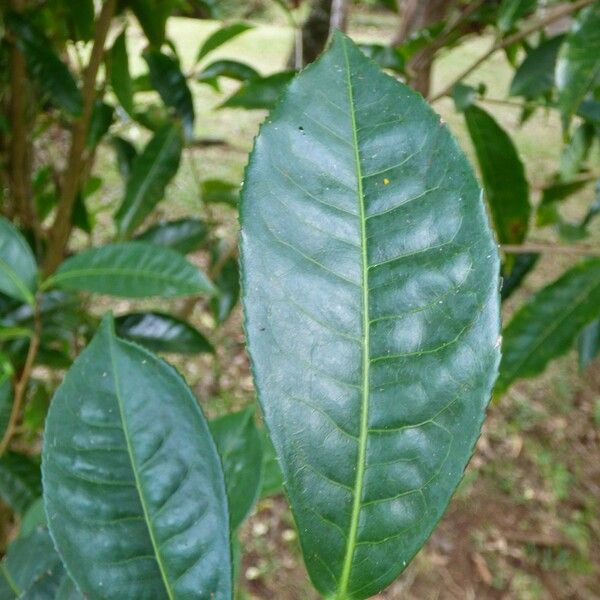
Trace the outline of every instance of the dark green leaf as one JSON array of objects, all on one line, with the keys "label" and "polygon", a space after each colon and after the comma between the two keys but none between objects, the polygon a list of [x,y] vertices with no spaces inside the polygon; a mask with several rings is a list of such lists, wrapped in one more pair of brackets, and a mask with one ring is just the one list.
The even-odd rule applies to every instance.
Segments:
[{"label": "dark green leaf", "polygon": [[508,274],[504,276],[501,288],[501,299],[503,301],[510,297],[519,287],[528,273],[532,270],[539,260],[539,254],[533,253],[525,253],[517,255]]},{"label": "dark green leaf", "polygon": [[122,178],[127,181],[129,178],[133,168],[133,164],[137,156],[137,152],[135,146],[129,141],[123,138],[115,136],[116,137],[112,137],[111,141],[116,153],[117,163],[117,167]]},{"label": "dark green leaf", "polygon": [[178,116],[182,119],[187,138],[191,138],[193,134],[194,118],[194,107],[192,97],[185,77],[181,71],[179,61],[174,57],[166,54],[156,49],[150,49],[144,52],[143,56],[149,68],[150,78],[153,86],[159,93],[165,105],[174,109]]},{"label": "dark green leaf", "polygon": [[595,197],[590,206],[586,214],[581,223],[582,228],[586,228],[590,223],[600,212],[600,179],[598,179],[596,183],[595,190]]},{"label": "dark green leaf", "polygon": [[[47,578],[58,572],[62,579],[63,573],[63,568],[60,560],[47,529],[43,527],[38,527],[26,537],[19,537],[11,544],[5,557],[0,566],[0,593],[3,600],[21,599],[26,600],[54,600],[55,592],[51,586],[47,586]],[[44,593],[31,593],[41,589]]]},{"label": "dark green leaf", "polygon": [[554,71],[559,49],[564,39],[564,35],[559,35],[543,42],[529,53],[516,71],[511,83],[509,92],[511,96],[522,96],[528,99],[533,99],[542,96],[550,91],[554,84]]},{"label": "dark green leaf", "polygon": [[210,429],[222,462],[225,478],[229,507],[231,531],[235,532],[252,510],[258,498],[261,487],[262,461],[262,443],[254,421],[254,407],[235,413],[229,414],[209,422]]},{"label": "dark green leaf", "polygon": [[594,127],[587,123],[582,123],[576,130],[569,142],[563,149],[560,159],[560,165],[559,170],[562,181],[568,181],[577,175],[580,171],[589,153],[594,137]]},{"label": "dark green leaf", "polygon": [[468,130],[474,145],[480,168],[486,195],[499,243],[518,244],[525,240],[531,208],[529,201],[529,189],[523,165],[511,139],[490,114],[477,106],[470,106],[464,112]]},{"label": "dark green leaf", "polygon": [[67,19],[69,23],[70,32],[72,40],[90,41],[93,36],[95,25],[95,15],[94,0],[78,0],[76,3],[71,0],[66,0],[62,3],[67,11]]},{"label": "dark green leaf", "polygon": [[197,57],[197,63],[205,56],[227,42],[248,30],[252,28],[252,26],[241,22],[236,22],[222,27],[209,36],[204,42],[200,48]]},{"label": "dark green leaf", "polygon": [[259,430],[263,446],[263,471],[262,484],[260,496],[266,497],[281,493],[283,492],[284,484],[282,471],[278,461],[276,452],[267,430],[264,427]]},{"label": "dark green leaf", "polygon": [[87,143],[88,147],[94,148],[98,145],[113,123],[115,110],[114,107],[100,100],[95,103],[92,115],[88,132]]},{"label": "dark green leaf", "polygon": [[38,527],[47,525],[46,517],[44,508],[43,497],[39,496],[36,500],[32,502],[22,518],[19,531],[19,537],[26,537],[35,531]]},{"label": "dark green leaf", "polygon": [[205,353],[214,351],[213,347],[203,334],[186,322],[166,314],[155,312],[145,312],[141,313],[132,313],[115,318],[115,328],[117,335],[137,343],[154,352],[163,352],[187,354]]},{"label": "dark green leaf", "polygon": [[217,90],[219,90],[218,77],[224,77],[240,81],[245,81],[253,78],[260,77],[259,73],[250,66],[240,62],[231,60],[219,60],[212,63],[203,69],[197,77],[197,82],[207,83]]},{"label": "dark green leaf", "polygon": [[600,315],[600,258],[584,262],[571,269],[557,280],[531,297],[514,316],[503,333],[503,353],[501,367],[496,389],[499,394],[503,393],[513,381],[519,378],[535,376],[543,371],[549,361],[567,352],[584,326]]},{"label": "dark green leaf", "polygon": [[405,72],[405,58],[401,51],[393,46],[377,44],[362,44],[358,46],[364,54],[373,60],[383,69],[388,69],[396,73],[400,73],[401,74]]},{"label": "dark green leaf", "polygon": [[5,357],[0,355],[0,439],[2,439],[7,427],[12,409],[13,403],[12,369],[12,367]]},{"label": "dark green leaf", "polygon": [[578,338],[578,348],[579,364],[581,369],[585,369],[600,353],[600,319],[596,319],[587,325],[580,334]]},{"label": "dark green leaf", "polygon": [[326,597],[361,600],[386,587],[409,562],[437,524],[461,478],[480,431],[499,358],[498,254],[473,172],[445,126],[417,93],[378,70],[344,34],[337,33],[328,51],[292,82],[283,99],[261,128],[246,173],[241,206],[242,281],[247,336],[259,400],[283,470],[306,564],[315,587]]},{"label": "dark green leaf", "polygon": [[572,116],[577,110],[588,90],[595,80],[600,72],[600,3],[595,2],[581,11],[576,18],[568,35],[561,49],[557,60],[555,77],[559,95],[559,103],[564,127],[567,127]]},{"label": "dark green leaf", "polygon": [[45,281],[45,287],[55,286],[66,290],[91,292],[129,298],[140,298],[153,296],[172,297],[214,292],[214,287],[206,277],[199,270],[176,251],[144,242],[132,241],[98,247],[81,252],[62,263],[54,275]]},{"label": "dark green leaf", "polygon": [[198,219],[188,218],[178,220],[160,222],[138,235],[135,239],[171,248],[182,254],[187,254],[196,250],[203,244],[208,234],[208,229],[204,222]]},{"label": "dark green leaf", "polygon": [[202,199],[204,203],[211,204],[217,203],[226,204],[233,207],[237,207],[239,200],[239,185],[229,182],[221,180],[212,179],[203,181],[201,186],[202,190]]},{"label": "dark green leaf", "polygon": [[221,108],[267,109],[272,109],[287,85],[293,77],[295,73],[292,71],[284,71],[270,76],[254,78],[244,82],[236,92],[223,103],[219,106]]},{"label": "dark green leaf", "polygon": [[63,561],[82,592],[92,598],[184,598],[203,600],[230,600],[232,592],[228,513],[222,468],[205,420],[193,395],[175,369],[140,347],[115,338],[110,320],[105,319],[94,339],[73,365],[53,399],[46,426],[43,457],[44,494],[49,527]]},{"label": "dark green leaf", "polygon": [[6,452],[0,459],[0,498],[15,512],[20,515],[24,514],[32,503],[41,495],[40,469],[38,464],[25,455],[11,452]]},{"label": "dark green leaf", "polygon": [[133,232],[152,211],[157,204],[163,199],[166,187],[178,170],[183,144],[181,132],[177,126],[168,124],[157,132],[133,163],[131,175],[128,180],[124,199],[115,216],[120,237],[124,238]]},{"label": "dark green leaf", "polygon": [[29,304],[33,304],[34,296],[37,286],[37,265],[31,249],[19,231],[8,221],[0,216],[0,292]]},{"label": "dark green leaf", "polygon": [[130,73],[126,37],[126,30],[124,30],[116,39],[110,51],[109,58],[109,67],[111,87],[120,104],[129,115],[133,115],[134,109],[134,99],[133,84]]},{"label": "dark green leaf", "polygon": [[65,575],[57,592],[55,600],[87,600],[79,591],[76,586],[72,579],[67,575]]},{"label": "dark green leaf", "polygon": [[128,5],[130,6],[151,45],[160,48],[165,40],[166,22],[173,9],[175,0],[127,0]]},{"label": "dark green leaf", "polygon": [[590,179],[563,182],[557,177],[554,182],[543,188],[541,200],[537,208],[536,215],[536,221],[538,226],[554,225],[560,221],[560,215],[558,212],[558,204],[573,194],[579,191],[589,183]]},{"label": "dark green leaf", "polygon": [[43,32],[35,27],[33,20],[22,15],[11,13],[7,18],[8,25],[16,36],[18,45],[26,59],[28,69],[31,75],[36,81],[43,93],[58,107],[73,116],[79,116],[82,110],[83,102],[81,94],[73,77],[67,66],[63,63],[55,52],[50,41]]},{"label": "dark green leaf", "polygon": [[587,99],[582,102],[579,107],[577,114],[585,120],[590,122],[596,125],[600,125],[600,101],[595,100],[591,99]]},{"label": "dark green leaf", "polygon": [[537,0],[503,0],[499,8],[497,24],[500,32],[505,33],[511,30],[520,19],[532,13],[537,7]]},{"label": "dark green leaf", "polygon": [[213,314],[217,323],[221,324],[228,318],[239,299],[240,290],[239,275],[239,267],[237,255],[232,255],[230,247],[226,244],[219,244],[213,254],[213,265],[216,266],[218,271],[214,278],[214,283],[220,293],[211,299],[211,306]]}]

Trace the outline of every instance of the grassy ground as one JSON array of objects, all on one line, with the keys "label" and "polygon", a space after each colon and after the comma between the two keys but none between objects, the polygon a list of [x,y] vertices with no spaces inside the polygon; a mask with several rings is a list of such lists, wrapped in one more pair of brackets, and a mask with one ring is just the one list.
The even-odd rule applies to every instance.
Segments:
[{"label": "grassy ground", "polygon": [[[584,376],[578,373],[573,353],[555,362],[541,378],[517,384],[490,409],[484,432],[463,482],[439,528],[398,582],[378,598],[395,599],[573,599],[590,600],[600,597],[600,460],[600,365],[593,366]],[[232,83],[221,95],[202,85],[194,89],[199,136],[227,140],[230,148],[212,147],[189,152],[161,210],[168,218],[202,211],[197,181],[217,177],[239,182],[252,140],[265,113],[215,109],[227,93],[236,87]],[[241,575],[247,595],[262,600],[308,600],[315,597],[307,581],[289,511],[282,497],[262,501],[242,533],[245,555]],[[236,311],[224,329],[215,332],[211,319],[198,306],[190,318],[218,342],[218,357],[184,361],[178,365],[195,388],[208,415],[219,414],[252,401],[254,395],[243,346],[240,314]],[[518,129],[518,111],[508,106],[487,106],[515,138],[533,188],[539,187],[556,167],[560,145],[560,126],[555,115],[538,114],[525,127]],[[292,34],[284,26],[261,25],[223,48],[219,56],[247,61],[266,74],[285,65]],[[201,21],[174,20],[170,32],[189,69],[200,43],[217,25]],[[491,41],[481,38],[444,56],[436,66],[433,86],[439,88],[478,56]],[[396,23],[392,16],[359,14],[352,21],[352,35],[361,41],[380,40],[393,33]],[[520,292],[505,308],[505,317],[531,292],[561,272],[572,260],[554,256],[545,258]],[[501,53],[472,77],[473,83],[486,82],[491,97],[504,98],[511,75]],[[98,217],[110,227],[109,215],[122,191],[108,154],[99,165],[109,188],[97,202]],[[472,154],[460,116],[446,99],[435,105],[468,153]],[[222,210],[217,235],[234,244],[237,230],[236,214]],[[570,217],[580,214],[591,192],[585,191],[571,204]],[[532,238],[553,241],[553,232],[533,230]],[[588,243],[600,242],[599,219]]]}]

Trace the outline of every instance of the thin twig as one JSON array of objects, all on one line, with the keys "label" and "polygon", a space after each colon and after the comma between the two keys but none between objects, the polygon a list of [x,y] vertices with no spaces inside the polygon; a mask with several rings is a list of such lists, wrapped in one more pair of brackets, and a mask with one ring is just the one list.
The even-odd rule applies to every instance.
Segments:
[{"label": "thin twig", "polygon": [[481,56],[446,87],[442,91],[431,97],[429,101],[433,103],[450,94],[454,86],[463,80],[498,51],[514,44],[526,38],[533,33],[543,29],[548,25],[594,2],[596,0],[579,0],[570,4],[561,6],[551,13],[542,19],[533,23],[521,30],[511,35],[494,42],[488,51]]},{"label": "thin twig", "polygon": [[600,248],[594,248],[580,245],[576,246],[569,246],[548,244],[532,242],[519,245],[512,245],[508,244],[500,246],[500,249],[507,254],[522,254],[537,253],[560,254],[582,256],[600,257]]},{"label": "thin twig", "polygon": [[0,456],[2,456],[7,449],[13,436],[17,430],[17,424],[25,398],[28,385],[35,360],[39,348],[41,328],[41,320],[39,310],[39,304],[36,297],[36,301],[33,310],[33,317],[34,327],[29,346],[25,362],[19,378],[16,382],[14,392],[14,399],[8,423],[0,444]]}]

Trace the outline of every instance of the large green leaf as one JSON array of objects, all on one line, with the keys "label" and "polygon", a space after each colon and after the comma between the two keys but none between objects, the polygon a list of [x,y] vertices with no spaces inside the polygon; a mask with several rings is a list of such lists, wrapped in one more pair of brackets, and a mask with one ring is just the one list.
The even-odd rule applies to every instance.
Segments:
[{"label": "large green leaf", "polygon": [[222,27],[210,35],[204,42],[200,48],[196,60],[199,61],[208,54],[227,42],[252,28],[251,25],[241,22],[236,22]]},{"label": "large green leaf", "polygon": [[572,116],[577,110],[584,97],[600,72],[600,3],[595,2],[579,13],[560,51],[556,65],[555,79],[559,94],[559,103],[564,127],[568,125]]},{"label": "large green leaf", "polygon": [[55,52],[50,41],[41,30],[35,26],[33,20],[22,15],[12,13],[7,16],[7,21],[10,28],[15,34],[18,46],[24,54],[29,72],[45,95],[57,106],[73,116],[77,116],[81,114],[83,103],[81,94],[71,73]]},{"label": "large green leaf", "polygon": [[7,451],[0,459],[0,497],[16,513],[22,515],[41,493],[40,470],[39,465],[27,456]]},{"label": "large green leaf", "polygon": [[43,455],[44,494],[49,527],[63,561],[82,592],[92,598],[154,598],[216,600],[231,600],[231,569],[228,514],[223,473],[215,447],[196,399],[177,372],[173,368],[145,350],[115,337],[110,320],[105,319],[97,334],[69,371],[53,400],[46,424]]},{"label": "large green leaf", "polygon": [[129,62],[127,48],[127,32],[125,28],[114,42],[109,54],[109,63],[110,81],[113,92],[123,108],[129,115],[133,115],[134,109],[134,99],[133,84],[129,68]]},{"label": "large green leaf", "polygon": [[552,89],[554,82],[554,71],[558,52],[565,36],[559,35],[543,42],[536,48],[531,51],[517,69],[510,86],[510,96],[522,96],[531,99],[544,95]]},{"label": "large green leaf", "polygon": [[298,76],[261,129],[246,173],[241,206],[242,283],[248,342],[259,399],[281,464],[307,567],[317,589],[329,598],[358,600],[373,595],[392,581],[420,548],[443,513],[471,455],[480,430],[499,359],[498,255],[471,167],[446,128],[417,93],[383,73],[339,32],[323,57]]},{"label": "large green leaf", "polygon": [[550,360],[567,352],[572,346],[577,336],[586,324],[600,316],[600,258],[581,263],[567,272],[557,280],[531,297],[514,316],[503,333],[503,355],[496,390],[499,394],[504,392],[514,380],[524,377],[531,377],[542,372]]},{"label": "large green leaf", "polygon": [[187,137],[191,138],[193,134],[194,118],[194,107],[192,97],[186,79],[181,70],[179,62],[176,58],[156,49],[149,49],[144,52],[143,56],[149,68],[149,72],[152,85],[158,92],[166,106],[172,107],[182,120]]},{"label": "large green leaf", "polygon": [[236,531],[252,509],[258,498],[262,480],[262,470],[263,450],[261,438],[254,422],[254,407],[250,408],[215,419],[209,422],[210,429],[222,462],[225,478],[229,507],[231,531]]},{"label": "large green leaf", "polygon": [[62,263],[54,275],[44,282],[45,287],[55,286],[66,290],[85,291],[130,298],[140,298],[152,296],[171,297],[213,292],[214,288],[208,279],[199,270],[176,251],[144,242],[132,241],[98,247],[81,252]]},{"label": "large green leaf", "polygon": [[134,238],[136,239],[171,248],[183,254],[186,254],[198,249],[206,239],[208,232],[208,228],[204,222],[198,219],[187,218],[177,220],[160,222],[152,226]]},{"label": "large green leaf", "polygon": [[115,318],[115,327],[117,335],[135,342],[155,352],[164,352],[190,354],[213,352],[213,347],[203,334],[186,322],[166,314],[155,312],[144,312],[140,313],[132,313]]},{"label": "large green leaf", "polygon": [[29,304],[33,304],[37,283],[37,269],[36,262],[30,247],[16,228],[8,221],[0,216],[0,292]]},{"label": "large green leaf", "polygon": [[529,189],[523,165],[511,139],[490,114],[479,107],[471,105],[464,112],[467,126],[478,160],[486,194],[499,243],[517,244],[522,242],[526,235],[531,208],[529,201]]},{"label": "large green leaf", "polygon": [[182,136],[180,128],[172,124],[167,124],[159,129],[141,153],[134,160],[131,174],[127,182],[125,197],[115,216],[120,237],[125,237],[132,233],[136,228],[152,211],[157,204],[163,199],[166,187],[178,170],[183,144]]}]

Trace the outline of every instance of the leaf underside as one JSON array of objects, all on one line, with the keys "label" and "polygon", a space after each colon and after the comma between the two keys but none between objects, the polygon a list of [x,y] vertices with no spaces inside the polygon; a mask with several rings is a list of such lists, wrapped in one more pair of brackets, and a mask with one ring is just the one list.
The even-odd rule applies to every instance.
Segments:
[{"label": "leaf underside", "polygon": [[418,95],[383,73],[344,36],[337,33],[329,50],[291,83],[280,104],[263,124],[247,169],[241,208],[242,280],[247,334],[259,398],[282,468],[304,555],[312,581],[323,595],[338,599],[370,597],[390,583],[422,546],[444,511],[466,465],[479,434],[499,358],[498,256],[472,169],[447,130]]},{"label": "leaf underside", "polygon": [[45,502],[49,528],[65,565],[83,593],[92,598],[231,600],[231,569],[227,504],[222,468],[206,423],[193,395],[173,368],[139,347],[114,337],[111,321],[105,320],[95,338],[74,364],[54,398],[47,418],[42,466]]}]

